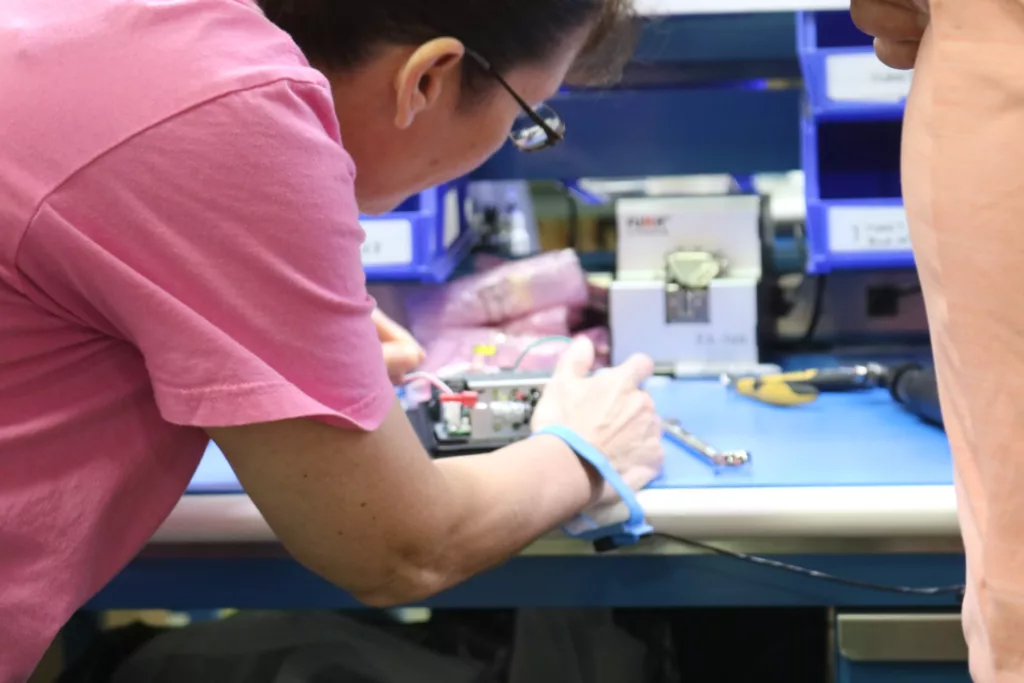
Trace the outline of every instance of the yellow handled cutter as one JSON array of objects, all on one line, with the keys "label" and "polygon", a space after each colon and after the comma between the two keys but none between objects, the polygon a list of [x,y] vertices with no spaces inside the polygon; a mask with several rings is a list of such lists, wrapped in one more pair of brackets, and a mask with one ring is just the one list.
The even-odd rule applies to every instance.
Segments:
[{"label": "yellow handled cutter", "polygon": [[889,375],[889,369],[875,362],[870,364],[813,369],[755,377],[723,377],[723,381],[738,393],[770,405],[785,407],[805,405],[816,400],[822,392],[853,391],[884,386]]}]

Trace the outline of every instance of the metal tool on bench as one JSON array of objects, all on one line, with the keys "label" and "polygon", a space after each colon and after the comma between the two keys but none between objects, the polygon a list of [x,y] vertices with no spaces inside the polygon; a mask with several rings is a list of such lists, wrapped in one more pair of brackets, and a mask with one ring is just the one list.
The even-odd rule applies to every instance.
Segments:
[{"label": "metal tool on bench", "polygon": [[656,364],[654,370],[655,376],[684,380],[715,380],[724,376],[735,377],[751,377],[780,374],[783,368],[776,364],[769,363],[739,362],[717,362],[681,361],[674,363],[664,363]]},{"label": "metal tool on bench", "polygon": [[677,419],[663,420],[663,430],[664,434],[709,465],[715,468],[739,468],[750,463],[750,454],[744,450],[721,451],[709,445],[682,427]]},{"label": "metal tool on bench", "polygon": [[813,402],[823,393],[856,391],[887,386],[891,373],[889,368],[876,362],[838,367],[820,368],[770,375],[738,377],[725,375],[722,379],[723,383],[740,394],[767,404],[784,407],[804,405]]}]

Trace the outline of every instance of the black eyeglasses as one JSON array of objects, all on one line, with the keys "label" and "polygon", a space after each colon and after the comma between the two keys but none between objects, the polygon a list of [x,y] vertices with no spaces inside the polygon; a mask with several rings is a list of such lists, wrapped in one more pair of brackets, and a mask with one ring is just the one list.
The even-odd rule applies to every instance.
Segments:
[{"label": "black eyeglasses", "polygon": [[551,147],[564,139],[565,125],[560,116],[546,104],[535,108],[526,102],[504,78],[491,67],[490,63],[478,53],[467,48],[464,53],[499,83],[517,103],[523,112],[514,122],[509,139],[521,150],[531,152]]}]

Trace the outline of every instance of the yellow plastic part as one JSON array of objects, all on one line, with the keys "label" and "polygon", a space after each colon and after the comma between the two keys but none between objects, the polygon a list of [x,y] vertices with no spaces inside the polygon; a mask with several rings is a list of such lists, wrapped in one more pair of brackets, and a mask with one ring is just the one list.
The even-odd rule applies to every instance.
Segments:
[{"label": "yellow plastic part", "polygon": [[793,407],[809,404],[816,400],[820,394],[817,389],[809,385],[791,381],[765,381],[761,378],[738,378],[733,384],[733,388],[740,394],[769,405],[784,407]]}]

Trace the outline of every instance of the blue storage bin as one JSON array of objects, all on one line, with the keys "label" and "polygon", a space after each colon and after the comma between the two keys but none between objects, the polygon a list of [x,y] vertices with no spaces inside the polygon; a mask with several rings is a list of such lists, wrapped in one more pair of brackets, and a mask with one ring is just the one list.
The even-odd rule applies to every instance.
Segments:
[{"label": "blue storage bin", "polygon": [[808,260],[806,267],[808,273],[825,273],[835,269],[911,268],[914,264],[901,196],[900,171],[900,140],[903,121],[874,119],[858,121],[833,120],[819,121],[805,117],[802,121],[802,157],[805,174],[807,207],[806,224]]},{"label": "blue storage bin", "polygon": [[363,265],[368,281],[408,281],[436,283],[445,281],[468,254],[476,240],[476,232],[469,227],[464,214],[463,206],[466,200],[466,182],[460,181],[439,186],[409,198],[393,212],[380,216],[364,216],[359,219],[367,235],[362,248]]},{"label": "blue storage bin", "polygon": [[826,12],[802,12],[797,14],[797,48],[806,88],[808,104],[813,116],[820,118],[892,118],[901,116],[910,86],[912,72],[891,69],[880,62],[874,55],[871,38],[857,29],[853,23],[849,11],[830,11]]}]

